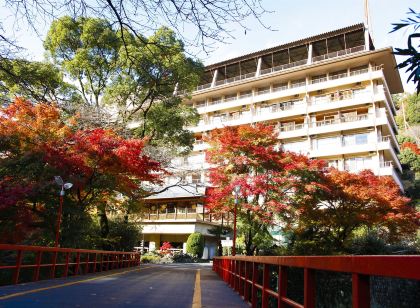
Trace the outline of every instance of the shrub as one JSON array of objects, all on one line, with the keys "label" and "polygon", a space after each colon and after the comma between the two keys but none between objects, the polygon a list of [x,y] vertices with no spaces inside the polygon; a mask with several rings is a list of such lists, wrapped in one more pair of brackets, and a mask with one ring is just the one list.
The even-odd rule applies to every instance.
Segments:
[{"label": "shrub", "polygon": [[201,258],[203,252],[204,246],[204,238],[202,234],[197,232],[195,232],[190,235],[187,240],[187,246],[186,248],[188,253],[195,257]]},{"label": "shrub", "polygon": [[196,263],[197,261],[198,260],[194,257],[188,254],[180,253],[176,253],[178,254],[173,255],[172,259],[174,263]]},{"label": "shrub", "polygon": [[143,255],[141,258],[141,263],[153,263],[155,264],[160,263],[161,258],[159,256],[153,255]]},{"label": "shrub", "polygon": [[172,249],[173,247],[170,242],[164,242],[162,246],[161,245],[160,250],[163,254],[168,254],[172,252],[168,249]]}]

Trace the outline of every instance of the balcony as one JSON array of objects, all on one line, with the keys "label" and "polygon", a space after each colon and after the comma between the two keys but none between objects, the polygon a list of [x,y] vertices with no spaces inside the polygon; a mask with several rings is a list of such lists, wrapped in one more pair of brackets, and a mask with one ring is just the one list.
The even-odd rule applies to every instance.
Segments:
[{"label": "balcony", "polygon": [[257,72],[252,72],[246,74],[233,77],[222,80],[216,81],[216,86],[218,86],[226,84],[231,83],[242,80],[249,79],[255,77],[256,73]]},{"label": "balcony", "polygon": [[304,123],[297,124],[291,123],[293,124],[289,124],[283,125],[277,128],[277,130],[279,133],[279,137],[282,138],[288,138],[306,135],[307,131],[307,129],[306,131],[307,125]]},{"label": "balcony", "polygon": [[404,187],[399,175],[398,174],[395,170],[394,165],[395,164],[391,161],[383,161],[385,162],[380,162],[380,166],[377,173],[376,174],[380,176],[391,176],[396,183],[397,183],[401,190],[402,191],[404,191]]},{"label": "balcony", "polygon": [[359,45],[361,46],[358,46],[346,49],[333,52],[318,56],[312,57],[312,62],[317,62],[333,58],[346,55],[353,53],[354,53],[366,50],[364,45]]},{"label": "balcony", "polygon": [[273,104],[269,106],[260,107],[257,111],[254,120],[256,122],[264,121],[278,118],[283,117],[301,114],[305,112],[306,105],[305,100],[297,100],[291,101],[281,103]]},{"label": "balcony", "polygon": [[272,73],[284,70],[298,66],[307,64],[307,59],[303,59],[303,60],[293,62],[277,66],[274,67],[261,70],[260,75],[263,75]]}]

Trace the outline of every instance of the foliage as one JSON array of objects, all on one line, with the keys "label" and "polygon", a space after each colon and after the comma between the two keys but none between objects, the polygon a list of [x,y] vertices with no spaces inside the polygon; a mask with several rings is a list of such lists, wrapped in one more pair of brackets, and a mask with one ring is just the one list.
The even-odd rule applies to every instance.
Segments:
[{"label": "foliage", "polygon": [[278,139],[273,127],[267,125],[259,124],[253,127],[249,126],[227,127],[212,133],[208,141],[211,147],[206,153],[207,161],[216,166],[210,170],[210,179],[215,188],[211,190],[207,199],[207,204],[212,211],[217,213],[226,212],[233,212],[234,206],[234,199],[232,192],[235,186],[240,185],[238,217],[244,227],[245,252],[249,255],[253,254],[258,248],[254,239],[258,238],[267,232],[267,227],[276,223],[276,216],[282,212],[289,211],[295,202],[299,201],[292,193],[299,187],[299,200],[304,200],[306,195],[311,194],[317,189],[316,179],[318,170],[323,166],[323,162],[316,160],[311,160],[302,155],[282,151],[277,149]]},{"label": "foliage", "polygon": [[416,33],[420,27],[420,13],[415,12],[414,10],[410,8],[408,13],[409,17],[405,20],[401,20],[401,22],[392,24],[394,27],[391,32],[394,32],[403,28],[408,27],[413,27],[414,33],[410,34],[408,38],[407,45],[407,49],[399,48],[395,48],[394,54],[402,56],[409,57],[408,59],[397,65],[397,68],[403,68],[407,67],[406,72],[411,72],[409,76],[407,81],[413,80],[416,85],[417,89],[417,94],[420,94],[420,53],[417,51],[416,46],[413,46],[413,40],[420,37],[420,33]]},{"label": "foliage", "polygon": [[369,170],[365,170],[357,174],[331,169],[322,179],[323,189],[306,201],[294,214],[284,218],[287,224],[286,228],[294,233],[296,242],[307,243],[303,246],[312,246],[316,250],[318,245],[319,249],[324,249],[324,253],[338,253],[344,251],[349,242],[355,236],[355,232],[363,228],[373,229],[380,234],[382,238],[388,242],[396,242],[407,237],[413,237],[419,225],[420,214],[412,207],[408,205],[410,200],[402,195],[398,186],[391,177],[384,176],[380,177],[376,176]]},{"label": "foliage", "polygon": [[179,253],[175,253],[172,258],[174,263],[194,263],[198,262],[198,259],[195,257],[189,254]]},{"label": "foliage", "polygon": [[120,57],[119,63],[120,71],[117,78],[112,79],[112,84],[105,90],[104,102],[118,105],[119,109],[120,121],[124,124],[134,121],[139,124],[133,133],[139,137],[150,136],[151,142],[162,145],[175,144],[191,146],[193,139],[192,133],[182,128],[194,124],[198,121],[198,114],[194,109],[182,103],[182,97],[174,95],[174,91],[190,93],[198,83],[202,69],[202,64],[185,55],[184,44],[176,38],[175,33],[167,28],[160,28],[149,38],[141,37],[127,36],[127,47],[130,51],[128,58],[123,52]]},{"label": "foliage", "polygon": [[[58,188],[52,180],[55,175],[61,175],[65,180],[74,184],[73,188],[65,198],[65,214],[67,206],[81,210],[72,213],[78,218],[80,211],[90,212],[95,207],[107,225],[106,210],[111,204],[123,211],[128,199],[138,199],[148,192],[141,188],[144,182],[159,183],[161,172],[160,165],[142,153],[146,140],[123,138],[111,130],[98,129],[88,130],[78,130],[76,119],[63,120],[58,109],[52,105],[42,103],[36,104],[17,98],[16,102],[0,109],[0,152],[4,153],[0,160],[0,178],[4,187],[13,188],[19,192],[19,187],[25,187],[29,190],[16,194],[16,202],[9,203],[8,209],[29,211],[36,222],[31,226],[49,230],[46,236],[52,238],[58,195]],[[77,221],[71,218],[72,211],[63,216],[63,226],[67,220],[76,223],[72,227],[77,229]],[[7,210],[1,207],[2,214]],[[12,233],[20,231],[15,229]],[[103,237],[108,236],[104,232]]]},{"label": "foliage", "polygon": [[160,263],[160,259],[162,259],[158,256],[154,255],[145,255],[141,256],[141,263],[152,263],[156,264]]},{"label": "foliage", "polygon": [[240,236],[244,238],[246,255],[254,254],[261,244],[269,242],[267,228],[278,223],[289,236],[291,249],[301,252],[326,254],[343,252],[351,240],[360,229],[367,228],[375,229],[388,242],[395,242],[402,239],[413,237],[418,227],[420,215],[414,208],[408,205],[409,199],[402,196],[399,187],[391,177],[379,177],[367,170],[355,174],[334,169],[324,169],[324,162],[310,159],[302,155],[287,152],[277,149],[277,137],[272,127],[264,125],[227,127],[212,134],[209,140],[211,147],[207,152],[207,161],[216,166],[210,170],[210,179],[216,187],[211,190],[207,201],[209,208],[217,213],[229,211],[233,213],[234,205],[232,191],[236,185],[240,184],[238,215],[241,226]]},{"label": "foliage", "polygon": [[160,247],[160,251],[165,254],[171,253],[172,252],[168,249],[172,249],[173,247],[170,242],[164,242],[162,246]]},{"label": "foliage", "polygon": [[78,101],[79,97],[76,91],[75,87],[63,81],[63,77],[59,70],[53,65],[49,63],[39,62],[32,62],[22,59],[13,59],[15,60],[3,59],[0,64],[0,95],[1,101],[8,103],[16,97],[25,97],[34,101],[54,101],[64,103],[74,103]]},{"label": "foliage", "polygon": [[[262,5],[262,0],[204,0],[197,2],[183,2],[168,0],[161,1],[139,0],[90,1],[86,0],[61,0],[44,2],[40,1],[35,2],[23,0],[18,2],[12,1],[5,2],[4,6],[16,15],[13,24],[13,28],[33,28],[36,32],[39,30],[38,26],[41,21],[45,23],[59,18],[65,12],[76,17],[82,16],[87,17],[95,16],[109,21],[109,23],[117,25],[121,28],[127,28],[135,35],[159,28],[163,25],[170,25],[173,29],[193,46],[201,46],[206,49],[214,49],[214,42],[224,42],[234,36],[229,28],[233,23],[246,30],[247,26],[245,22],[249,17],[254,18],[262,24],[261,16],[266,12]],[[14,49],[15,45],[10,37],[0,35],[0,56]],[[0,22],[0,31],[3,29]]]},{"label": "foliage", "polygon": [[101,100],[119,113],[117,118],[111,121],[124,131],[129,123],[132,128],[131,134],[141,138],[148,137],[151,145],[171,145],[192,147],[193,133],[183,128],[198,122],[198,115],[195,109],[182,103],[182,98],[178,93],[190,93],[198,83],[202,69],[202,64],[185,55],[184,44],[176,37],[175,33],[167,28],[158,29],[151,37],[135,36],[124,28],[116,29],[105,19],[80,17],[76,19],[65,16],[53,21],[44,45],[54,61],[78,87],[80,94],[87,105],[94,106],[92,113],[99,113],[99,119],[92,118],[94,122],[102,119],[105,107]]},{"label": "foliage", "polygon": [[348,253],[360,255],[378,255],[413,254],[419,254],[419,248],[412,244],[407,244],[403,242],[395,244],[387,244],[385,240],[381,236],[375,232],[368,232],[359,237],[354,238],[352,242],[348,248]]},{"label": "foliage", "polygon": [[132,251],[135,246],[139,240],[140,236],[140,229],[137,223],[128,222],[123,219],[119,218],[109,219],[109,233],[105,239],[103,239],[104,243],[102,245],[106,250],[125,251]]},{"label": "foliage", "polygon": [[121,44],[116,32],[112,28],[111,24],[105,20],[94,18],[85,18],[81,17],[74,19],[68,16],[64,16],[52,22],[52,23],[44,43],[44,46],[54,60],[68,75],[73,80],[78,82],[80,92],[85,102],[92,105],[99,107],[99,99],[110,79],[118,72],[118,54]]},{"label": "foliage", "polygon": [[401,130],[406,130],[408,126],[413,126],[420,125],[420,95],[415,93],[411,94],[406,94],[396,97],[395,102],[400,111],[396,118],[397,124]]},{"label": "foliage", "polygon": [[195,232],[191,234],[190,234],[187,240],[187,245],[186,249],[188,253],[195,257],[201,258],[203,252],[204,246],[204,237],[201,233]]}]

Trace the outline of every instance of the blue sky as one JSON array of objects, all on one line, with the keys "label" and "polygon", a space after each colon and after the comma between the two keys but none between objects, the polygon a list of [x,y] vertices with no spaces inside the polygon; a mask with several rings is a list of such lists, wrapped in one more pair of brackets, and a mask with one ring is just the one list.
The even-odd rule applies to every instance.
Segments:
[{"label": "blue sky", "polygon": [[[227,44],[217,44],[215,50],[208,55],[202,52],[198,55],[206,65],[251,52],[285,43],[351,25],[364,21],[363,0],[320,0],[316,1],[306,0],[263,0],[264,6],[267,10],[272,12],[263,16],[262,21],[266,24],[277,31],[271,31],[266,29],[255,20],[250,18],[245,22],[248,28],[246,32],[237,25],[230,25],[234,38],[229,40]],[[370,11],[374,44],[376,48],[391,46],[396,47],[406,46],[408,32],[401,30],[390,35],[391,24],[405,18],[409,7],[420,12],[420,1],[406,0],[370,0]],[[26,48],[28,57],[35,60],[39,60],[43,58],[42,40],[28,28],[22,28],[14,34],[21,45]],[[14,21],[9,12],[0,7],[0,18],[9,31]],[[406,74],[400,71],[405,90],[410,92],[414,91],[414,83],[406,84]],[[40,27],[41,36],[45,35],[49,26],[41,22]],[[190,51],[195,54],[199,51],[195,49]]]}]

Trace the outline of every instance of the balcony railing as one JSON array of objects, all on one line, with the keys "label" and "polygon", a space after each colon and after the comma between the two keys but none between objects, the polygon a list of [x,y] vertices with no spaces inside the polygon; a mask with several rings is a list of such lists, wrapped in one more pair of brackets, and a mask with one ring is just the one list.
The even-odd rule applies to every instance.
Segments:
[{"label": "balcony railing", "polygon": [[369,115],[367,114],[363,114],[355,116],[350,116],[333,119],[328,119],[320,121],[316,121],[314,126],[319,127],[332,125],[337,124],[350,122],[367,120],[369,117]]},{"label": "balcony railing", "polygon": [[295,88],[305,86],[306,84],[306,82],[304,81],[300,82],[293,83],[291,84],[291,88]]},{"label": "balcony railing", "polygon": [[312,57],[312,62],[316,62],[324,60],[341,56],[353,53],[358,52],[365,50],[365,46],[363,45],[359,46],[333,52],[318,56]]},{"label": "balcony railing", "polygon": [[371,92],[370,91],[366,89],[362,90],[348,90],[340,91],[333,93],[332,93],[325,95],[316,96],[311,99],[311,102],[315,105],[322,104],[339,101],[344,100],[355,99],[366,95]]},{"label": "balcony railing", "polygon": [[279,130],[282,132],[285,132],[299,130],[304,128],[305,124],[303,123],[301,124],[285,125],[281,126]]},{"label": "balcony railing", "polygon": [[237,76],[222,80],[217,81],[216,84],[217,85],[221,85],[238,81],[255,77],[256,72],[251,72],[246,74]]},{"label": "balcony railing", "polygon": [[393,167],[393,162],[391,161],[381,161],[380,163],[380,167],[383,168]]},{"label": "balcony railing", "polygon": [[353,71],[350,72],[350,76],[355,76],[367,73],[368,72],[368,68],[366,68],[362,69]]},{"label": "balcony railing", "polygon": [[302,65],[307,64],[307,59],[303,59],[303,60],[298,61],[281,65],[270,68],[265,69],[260,72],[261,75],[268,74],[270,73],[279,71],[294,67]]},{"label": "balcony railing", "polygon": [[312,79],[311,81],[311,84],[315,84],[323,82],[326,82],[328,80],[327,77],[323,77],[321,78]]},{"label": "balcony railing", "polygon": [[211,87],[212,83],[208,83],[206,84],[205,84],[197,86],[197,91],[209,88]]}]

